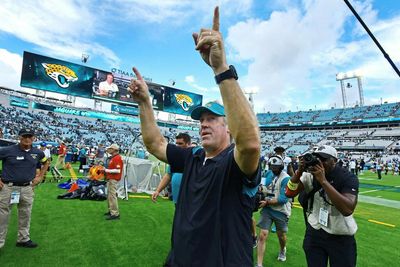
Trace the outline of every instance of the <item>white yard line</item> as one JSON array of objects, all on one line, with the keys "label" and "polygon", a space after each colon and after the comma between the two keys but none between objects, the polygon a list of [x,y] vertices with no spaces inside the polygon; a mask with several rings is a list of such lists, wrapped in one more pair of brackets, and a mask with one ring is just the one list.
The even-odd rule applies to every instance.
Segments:
[{"label": "white yard line", "polygon": [[359,192],[359,194],[361,194],[373,192],[380,191],[379,189],[374,189],[376,190],[371,190]]}]

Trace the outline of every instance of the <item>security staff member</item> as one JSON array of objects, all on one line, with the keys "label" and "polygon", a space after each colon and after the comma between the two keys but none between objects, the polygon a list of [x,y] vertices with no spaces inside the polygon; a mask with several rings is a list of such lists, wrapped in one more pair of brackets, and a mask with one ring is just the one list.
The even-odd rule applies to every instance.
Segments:
[{"label": "security staff member", "polygon": [[49,163],[43,151],[32,146],[35,136],[33,129],[21,129],[19,133],[19,144],[8,146],[0,149],[0,159],[2,162],[2,168],[3,172],[0,182],[0,249],[4,246],[7,233],[11,204],[18,204],[18,235],[16,247],[34,248],[38,245],[30,239],[29,232],[32,206],[34,197],[33,188],[40,183],[46,170],[48,169]]},{"label": "security staff member", "polygon": [[353,174],[349,172],[347,168],[340,167],[337,163],[337,152],[335,148],[325,145],[317,148],[313,154],[316,159],[312,159],[311,163],[306,164],[310,166],[305,172],[305,158],[300,158],[299,168],[287,184],[285,195],[289,197],[294,197],[300,192],[299,200],[303,207],[303,210],[306,221],[306,232],[303,245],[307,261],[309,267],[320,267],[327,266],[329,260],[330,267],[351,267],[356,266],[356,258],[357,256],[355,234],[357,230],[357,225],[352,215],[356,207],[357,201],[359,183],[357,177]]}]

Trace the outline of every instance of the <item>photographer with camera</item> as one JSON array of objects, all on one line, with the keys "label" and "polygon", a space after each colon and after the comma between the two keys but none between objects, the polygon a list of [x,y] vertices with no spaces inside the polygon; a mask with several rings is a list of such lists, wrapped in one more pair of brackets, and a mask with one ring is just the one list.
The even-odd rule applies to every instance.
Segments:
[{"label": "photographer with camera", "polygon": [[356,208],[359,183],[357,177],[345,168],[341,167],[337,164],[337,152],[335,148],[326,145],[318,147],[313,153],[304,154],[300,159],[299,168],[290,180],[287,185],[285,193],[287,197],[293,197],[300,193],[299,197],[299,201],[303,207],[304,216],[306,221],[306,231],[303,246],[307,261],[308,267],[319,266],[327,266],[328,260],[331,267],[340,266],[340,267],[351,266],[356,266],[356,242],[354,236],[357,230],[357,226],[352,214]]},{"label": "photographer with camera", "polygon": [[262,185],[263,199],[259,200],[261,211],[261,215],[259,223],[256,225],[261,229],[259,236],[257,254],[257,266],[262,266],[266,243],[265,245],[272,223],[275,223],[280,246],[280,252],[277,259],[280,261],[286,261],[286,235],[288,228],[288,222],[291,211],[291,205],[288,198],[285,195],[285,189],[290,177],[284,170],[284,163],[282,158],[277,155],[273,155],[268,161],[269,170],[266,175],[264,184]]}]

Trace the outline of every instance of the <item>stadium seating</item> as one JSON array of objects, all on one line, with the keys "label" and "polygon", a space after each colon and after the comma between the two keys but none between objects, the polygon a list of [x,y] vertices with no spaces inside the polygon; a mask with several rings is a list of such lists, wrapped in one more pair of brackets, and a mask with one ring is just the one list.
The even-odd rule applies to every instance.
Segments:
[{"label": "stadium seating", "polygon": [[[294,127],[288,131],[287,126],[284,130],[279,128],[279,124],[290,125],[300,123],[323,123],[342,122],[364,119],[375,120],[391,118],[400,118],[400,103],[385,104],[343,109],[338,108],[326,110],[273,113],[267,113],[257,114],[261,128],[262,155],[273,153],[273,149],[279,145],[286,148],[288,154],[298,155],[311,150],[316,146],[323,145],[331,145],[342,151],[357,151],[372,158],[376,151],[390,155],[400,150],[400,127],[389,127],[381,128],[371,126],[365,127],[358,125],[354,128],[348,127],[344,129],[334,129],[330,128],[314,130],[304,128],[300,130]],[[100,144],[108,145],[114,142],[120,144],[121,148],[125,151],[131,148],[135,150],[143,150],[144,146],[140,134],[140,124],[95,119],[51,112],[14,107],[9,106],[7,97],[0,97],[0,125],[5,139],[16,139],[19,129],[23,127],[35,127],[39,141],[57,142],[64,140],[71,144],[83,144],[90,147],[94,147]],[[194,141],[199,143],[199,136],[197,131],[189,131],[166,127],[160,127],[162,133],[169,142],[173,143],[178,132],[188,132]],[[262,125],[272,125],[277,126],[269,130]],[[188,126],[188,121],[178,121],[183,126]]]}]

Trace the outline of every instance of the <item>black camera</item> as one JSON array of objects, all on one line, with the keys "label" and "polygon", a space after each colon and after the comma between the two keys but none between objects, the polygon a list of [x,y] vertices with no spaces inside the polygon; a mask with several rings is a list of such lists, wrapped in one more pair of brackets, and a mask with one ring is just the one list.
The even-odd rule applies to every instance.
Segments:
[{"label": "black camera", "polygon": [[304,160],[304,165],[305,165],[304,167],[306,168],[317,165],[319,162],[318,158],[314,155],[311,153],[307,153],[302,156],[302,157]]}]

